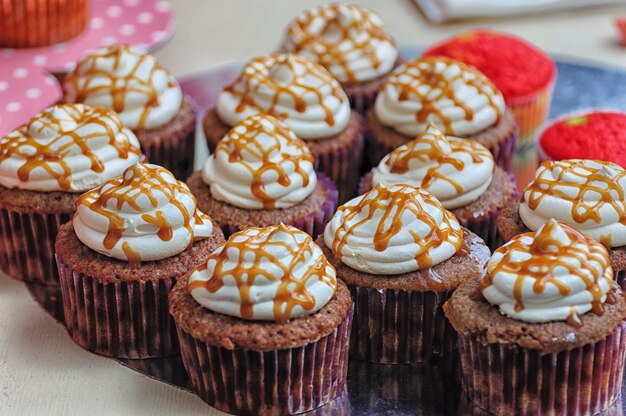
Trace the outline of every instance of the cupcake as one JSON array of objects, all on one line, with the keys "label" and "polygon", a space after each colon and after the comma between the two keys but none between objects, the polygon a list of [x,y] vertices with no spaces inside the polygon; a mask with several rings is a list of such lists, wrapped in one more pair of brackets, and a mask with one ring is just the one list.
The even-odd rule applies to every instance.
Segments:
[{"label": "cupcake", "polygon": [[58,275],[54,258],[54,242],[60,225],[70,220],[76,209],[76,202],[80,194],[122,173],[124,169],[142,159],[138,141],[133,132],[124,127],[113,111],[103,108],[96,108],[81,104],[72,104],[51,107],[38,114],[27,123],[0,139],[0,266],[3,271],[15,279],[47,285],[59,285]]},{"label": "cupcake", "polygon": [[123,174],[84,194],[77,201],[77,211],[72,221],[60,227],[55,246],[64,307],[66,329],[75,342],[85,349],[107,356],[123,358],[143,358],[169,356],[179,351],[174,325],[168,312],[167,295],[179,278],[207,260],[208,256],[224,239],[221,230],[213,224],[211,218],[197,209],[195,198],[184,183],[176,180],[170,171],[155,165],[138,163],[125,170]]},{"label": "cupcake", "polygon": [[67,41],[79,35],[86,29],[89,18],[89,0],[8,0],[0,2],[0,48],[23,48],[48,46],[58,43]]},{"label": "cupcake", "polygon": [[493,157],[489,150],[477,142],[445,135],[441,130],[431,123],[425,131],[408,143],[397,148],[383,158],[376,168],[362,178],[359,188],[360,195],[366,192],[379,183],[386,186],[405,184],[425,189],[438,199],[443,207],[453,213],[461,225],[481,237],[492,251],[501,245],[497,233],[496,220],[500,211],[518,197],[515,181],[511,175],[495,165]]},{"label": "cupcake", "polygon": [[583,159],[592,159],[608,161],[626,167],[626,148],[624,144],[626,140],[626,114],[618,111],[590,111],[583,113],[566,116],[550,123],[542,132],[539,137],[539,144],[538,148],[540,160]]},{"label": "cupcake", "polygon": [[534,179],[523,191],[521,201],[511,204],[502,210],[497,222],[497,228],[504,241],[508,241],[518,234],[536,230],[551,217],[565,223],[601,243],[608,249],[612,267],[618,283],[622,285],[626,276],[626,170],[620,166],[609,162],[571,159],[558,161],[545,161],[538,169]]},{"label": "cupcake", "polygon": [[426,50],[425,56],[444,56],[461,61],[476,68],[487,76],[503,94],[507,105],[514,114],[520,126],[520,134],[518,140],[518,148],[526,147],[533,144],[537,131],[545,121],[549,112],[553,89],[556,81],[557,69],[554,60],[545,53],[522,39],[508,34],[484,30],[479,30],[462,34],[445,41]]},{"label": "cupcake", "polygon": [[462,282],[481,276],[490,253],[481,239],[461,226],[453,214],[443,208],[436,198],[422,189],[406,185],[381,186],[377,184],[372,190],[340,207],[318,240],[326,256],[337,271],[337,276],[347,284],[355,303],[354,322],[351,337],[351,355],[358,359],[382,363],[408,363],[426,361],[452,351],[455,344],[453,332],[442,311],[443,304]]},{"label": "cupcake", "polygon": [[251,228],[235,233],[199,266],[179,280],[169,296],[170,312],[175,321],[180,341],[183,363],[188,373],[192,390],[210,405],[229,413],[267,415],[294,414],[312,410],[334,399],[345,389],[348,364],[349,335],[351,325],[352,303],[348,289],[342,282],[336,280],[335,270],[309,235],[293,227],[281,224],[263,228]]},{"label": "cupcake", "polygon": [[363,115],[374,102],[377,93],[386,77],[401,60],[395,43],[378,15],[360,5],[332,4],[314,7],[305,11],[291,22],[286,29],[282,49],[286,52],[296,53],[321,64],[340,82],[350,100],[351,106]]},{"label": "cupcake", "polygon": [[452,59],[427,57],[417,59],[398,67],[389,77],[378,94],[374,107],[368,114],[366,124],[368,132],[366,153],[373,167],[387,154],[425,131],[429,124],[433,123],[446,134],[476,141],[489,149],[494,156],[496,164],[509,172],[518,131],[518,126],[512,112],[506,109],[502,95],[487,77],[474,68]]},{"label": "cupcake", "polygon": [[458,334],[463,387],[470,400],[479,407],[493,414],[529,415],[544,414],[598,414],[609,407],[617,398],[621,389],[626,349],[626,303],[621,290],[614,282],[606,248],[591,238],[552,218],[536,231],[519,235],[494,253],[487,266],[487,272],[482,279],[473,279],[461,285],[444,306],[444,312]]},{"label": "cupcake", "polygon": [[122,45],[115,45],[98,50],[86,55],[79,60],[75,69],[65,76],[63,83],[65,103],[82,102],[90,105],[110,108],[117,112],[124,125],[135,132],[148,161],[166,167],[179,179],[183,180],[187,178],[193,169],[196,121],[196,109],[191,99],[183,95],[181,88],[175,78],[164,68],[160,66],[154,57],[134,47]]},{"label": "cupcake", "polygon": [[315,173],[313,156],[305,143],[297,137],[287,125],[270,115],[259,113],[237,123],[219,142],[213,154],[209,156],[202,171],[194,173],[187,182],[192,192],[196,196],[199,208],[211,216],[219,224],[227,237],[236,232],[249,227],[262,227],[282,223],[291,225],[315,237],[321,233],[337,207],[337,188],[325,175]]},{"label": "cupcake", "polygon": [[209,148],[212,152],[221,138],[227,134],[230,128],[249,116],[260,113],[267,113],[280,119],[288,125],[298,137],[306,142],[314,156],[317,170],[326,174],[337,185],[340,202],[349,198],[356,192],[363,149],[362,121],[360,116],[350,108],[349,101],[338,82],[320,65],[300,56],[291,54],[282,54],[255,58],[246,65],[237,79],[219,95],[217,105],[205,115],[203,124]]}]

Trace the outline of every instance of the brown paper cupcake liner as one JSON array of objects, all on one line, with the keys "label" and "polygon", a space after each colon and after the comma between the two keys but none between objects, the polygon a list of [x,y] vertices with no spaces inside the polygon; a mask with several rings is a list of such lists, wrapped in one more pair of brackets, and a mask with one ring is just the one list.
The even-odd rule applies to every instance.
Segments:
[{"label": "brown paper cupcake liner", "polygon": [[168,311],[168,294],[175,283],[175,279],[164,279],[156,281],[102,283],[88,276],[73,270],[57,258],[63,300],[66,329],[76,344],[88,350],[105,356],[123,358],[139,358],[162,357],[178,353],[179,349],[174,322]]},{"label": "brown paper cupcake liner", "polygon": [[54,246],[59,227],[70,220],[72,213],[53,214],[23,213],[0,209],[0,266],[4,272],[15,279],[45,285],[59,285],[58,273],[54,256]]},{"label": "brown paper cupcake liner", "polygon": [[209,345],[194,338],[179,327],[178,332],[183,363],[189,375],[191,387],[201,399],[213,407],[231,413],[245,415],[273,415],[294,414],[310,411],[330,402],[345,390],[348,365],[349,336],[352,319],[352,311],[344,321],[331,333],[314,342],[295,348],[270,351],[260,351],[241,349],[229,350],[222,347]]},{"label": "brown paper cupcake liner", "polygon": [[347,284],[355,303],[350,352],[351,357],[362,360],[380,363],[412,363],[428,361],[437,356],[444,355],[454,350],[456,338],[454,330],[444,315],[442,307],[452,292],[433,292],[407,291],[391,289],[381,290]]},{"label": "brown paper cupcake liner", "polygon": [[475,336],[459,335],[459,348],[461,356],[463,387],[470,400],[479,407],[491,413],[498,414],[532,415],[541,414],[597,414],[610,407],[618,397],[621,388],[626,348],[626,322],[622,322],[613,333],[597,343],[557,353],[542,355],[541,351],[509,347],[498,344],[483,345]]}]

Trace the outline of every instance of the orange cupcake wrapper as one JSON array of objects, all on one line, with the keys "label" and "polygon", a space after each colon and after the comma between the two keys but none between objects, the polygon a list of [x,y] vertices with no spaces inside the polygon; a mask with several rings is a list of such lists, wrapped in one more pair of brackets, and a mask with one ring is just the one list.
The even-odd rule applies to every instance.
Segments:
[{"label": "orange cupcake wrapper", "polygon": [[507,104],[513,112],[520,126],[520,131],[517,144],[518,149],[522,149],[531,145],[535,142],[538,131],[548,118],[555,82],[556,81],[552,81],[542,90],[533,95],[508,101]]}]

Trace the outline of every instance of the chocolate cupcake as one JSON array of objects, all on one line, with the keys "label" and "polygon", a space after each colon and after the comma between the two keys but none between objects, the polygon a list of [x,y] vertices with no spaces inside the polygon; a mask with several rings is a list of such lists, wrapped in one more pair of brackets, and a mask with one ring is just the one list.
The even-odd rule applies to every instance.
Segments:
[{"label": "chocolate cupcake", "polygon": [[473,279],[460,286],[444,306],[446,315],[458,333],[463,386],[469,398],[479,407],[493,414],[533,415],[540,414],[598,414],[609,407],[617,398],[621,389],[626,349],[626,302],[620,289],[614,282],[606,248],[591,238],[552,218],[536,231],[519,235],[495,252],[487,267],[487,272],[483,279]]},{"label": "chocolate cupcake", "polygon": [[299,54],[323,65],[341,84],[350,100],[352,108],[363,114],[374,102],[379,89],[388,75],[398,64],[401,59],[393,39],[388,32],[379,16],[373,12],[359,5],[337,4],[328,4],[314,7],[305,11],[291,22],[286,29],[282,47],[282,51]]},{"label": "chocolate cupcake", "polygon": [[487,148],[474,141],[447,136],[431,123],[426,131],[410,142],[397,148],[383,158],[376,168],[362,178],[359,188],[359,194],[367,193],[375,184],[381,184],[386,186],[404,184],[423,188],[432,194],[441,202],[442,206],[454,214],[462,225],[482,238],[492,251],[501,245],[501,240],[498,236],[496,222],[500,210],[512,203],[518,196],[515,181],[512,175],[495,165],[493,157]]},{"label": "chocolate cupcake", "polygon": [[192,171],[195,145],[196,109],[191,99],[183,94],[180,86],[174,77],[164,68],[160,66],[154,57],[134,47],[117,45],[97,50],[82,57],[78,62],[76,68],[65,76],[63,83],[65,103],[80,102],[96,106],[110,108],[117,112],[124,125],[134,131],[149,162],[166,167],[180,180],[185,180]]},{"label": "chocolate cupcake", "polygon": [[348,199],[355,194],[358,182],[363,148],[363,131],[362,120],[358,113],[351,111],[348,99],[337,81],[320,65],[300,56],[291,54],[282,54],[255,58],[246,65],[237,79],[219,95],[217,105],[205,115],[203,125],[210,151],[214,151],[217,144],[230,128],[242,120],[254,114],[265,113],[275,116],[287,124],[299,138],[306,142],[314,156],[317,170],[327,175],[337,185],[340,202]]},{"label": "chocolate cupcake", "polygon": [[571,159],[558,161],[546,161],[538,168],[534,180],[524,189],[520,202],[510,205],[502,211],[497,223],[499,233],[505,241],[511,240],[515,235],[537,229],[550,218],[554,218],[593,238],[609,249],[611,263],[617,283],[623,286],[626,275],[626,170],[618,165],[605,161]]},{"label": "chocolate cupcake", "polygon": [[59,285],[58,275],[54,257],[54,243],[59,226],[69,220],[75,211],[79,194],[121,174],[125,168],[143,159],[138,141],[134,134],[121,123],[113,111],[103,108],[96,108],[80,104],[53,106],[38,114],[28,122],[0,140],[0,266],[4,272],[16,279],[47,285]]},{"label": "chocolate cupcake", "polygon": [[347,284],[355,303],[354,322],[351,338],[351,355],[358,359],[383,363],[406,363],[426,361],[453,351],[455,343],[454,333],[443,314],[442,305],[463,281],[479,278],[482,274],[490,252],[480,238],[461,227],[454,216],[426,191],[406,185],[383,186],[377,184],[371,191],[341,206],[318,241],[329,260],[337,270],[337,276]]},{"label": "chocolate cupcake", "polygon": [[321,233],[337,207],[337,188],[325,175],[316,173],[313,166],[314,157],[304,142],[297,138],[289,127],[272,116],[263,113],[249,117],[236,124],[218,144],[213,154],[207,159],[203,171],[194,173],[188,181],[188,185],[198,201],[199,208],[214,218],[221,226],[226,236],[249,227],[262,227],[282,223],[293,226],[315,237]]},{"label": "chocolate cupcake", "polygon": [[372,166],[376,165],[387,153],[411,140],[417,135],[425,131],[429,123],[433,123],[447,135],[474,140],[488,148],[494,156],[496,164],[507,171],[511,171],[511,163],[519,128],[511,111],[507,110],[501,93],[486,76],[474,68],[457,61],[442,57],[436,58],[427,57],[417,59],[402,65],[392,72],[378,95],[373,110],[368,113],[366,124],[368,133],[367,140],[367,155]]},{"label": "chocolate cupcake", "polygon": [[352,310],[352,302],[347,287],[336,279],[335,271],[309,235],[295,228],[283,224],[264,228],[249,228],[233,235],[213,252],[205,262],[178,282],[169,296],[170,310],[178,330],[183,362],[189,376],[192,389],[207,403],[228,413],[269,415],[292,414],[310,411],[334,399],[345,389]]},{"label": "chocolate cupcake", "polygon": [[82,195],[77,202],[77,211],[71,222],[60,227],[56,243],[56,255],[62,291],[66,329],[75,342],[82,347],[102,355],[124,358],[144,358],[168,356],[179,351],[174,325],[168,312],[167,295],[178,279],[206,260],[219,243],[224,241],[223,234],[210,218],[197,209],[195,199],[184,183],[176,180],[172,173],[159,166],[139,163],[127,168],[122,175]]}]

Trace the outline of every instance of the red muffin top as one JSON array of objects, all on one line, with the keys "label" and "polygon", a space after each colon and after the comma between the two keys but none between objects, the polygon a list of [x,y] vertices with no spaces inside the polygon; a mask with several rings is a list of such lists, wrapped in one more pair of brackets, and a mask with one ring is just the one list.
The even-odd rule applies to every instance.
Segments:
[{"label": "red muffin top", "polygon": [[462,61],[474,66],[486,75],[502,92],[506,100],[524,97],[535,93],[548,86],[554,79],[556,75],[556,67],[554,61],[543,52],[521,39],[508,34],[482,30],[478,30],[465,33],[425,50],[424,55],[439,56],[445,56]]},{"label": "red muffin top", "polygon": [[598,111],[570,117],[558,121],[549,126],[542,134],[539,140],[542,148],[546,155],[552,159],[593,159],[613,162],[626,168],[626,114],[618,112]]}]

